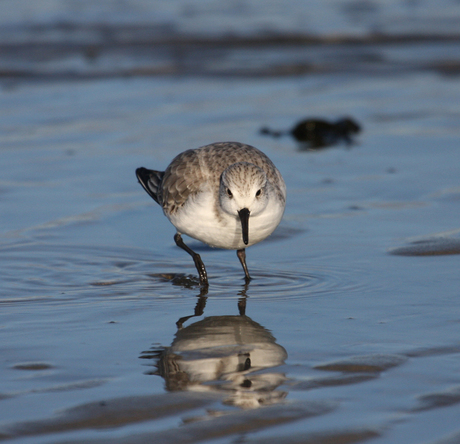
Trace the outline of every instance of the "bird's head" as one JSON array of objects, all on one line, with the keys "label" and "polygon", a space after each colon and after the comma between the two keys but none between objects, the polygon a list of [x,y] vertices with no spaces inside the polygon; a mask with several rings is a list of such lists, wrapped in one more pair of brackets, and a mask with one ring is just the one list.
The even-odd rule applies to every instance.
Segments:
[{"label": "bird's head", "polygon": [[267,205],[268,201],[267,189],[268,185],[267,177],[264,171],[259,167],[251,163],[245,162],[238,162],[227,167],[223,172],[220,179],[219,197],[221,206],[225,212],[238,218],[241,221],[243,241],[247,245],[249,241],[248,235],[249,229],[249,219],[261,213]]}]

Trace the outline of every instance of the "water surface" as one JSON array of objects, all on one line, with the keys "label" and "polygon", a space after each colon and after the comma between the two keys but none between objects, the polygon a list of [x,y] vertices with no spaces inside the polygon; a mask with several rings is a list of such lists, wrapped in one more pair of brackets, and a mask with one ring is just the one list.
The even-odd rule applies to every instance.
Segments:
[{"label": "water surface", "polygon": [[[1,91],[0,266],[0,412],[0,439],[20,443],[245,442],[249,443],[296,442],[454,443],[460,436],[459,244],[460,225],[459,77],[421,66],[419,60],[438,62],[441,55],[426,42],[417,47],[402,47],[418,64],[403,69],[381,60],[372,76],[364,67],[276,76],[262,56],[256,63],[258,72],[266,66],[270,76],[233,74],[221,64],[226,76],[205,76],[196,74],[92,77],[93,64],[80,76],[62,76],[56,64],[56,77],[4,78]],[[210,249],[190,240],[208,266],[209,292],[200,290],[191,258],[173,244],[174,229],[135,180],[134,169],[140,166],[163,169],[179,151],[222,140],[239,140],[266,151],[283,174],[289,191],[285,216],[274,236],[247,250],[247,263],[254,280],[246,286],[236,252]],[[310,116],[335,119],[349,114],[364,126],[352,147],[340,144],[324,150],[302,152],[291,138],[270,139],[259,134],[260,127],[289,128],[299,119]],[[265,50],[283,64],[300,58],[271,47]],[[432,42],[444,49],[445,59],[457,60],[455,44]],[[419,15],[429,14],[429,3]]]}]

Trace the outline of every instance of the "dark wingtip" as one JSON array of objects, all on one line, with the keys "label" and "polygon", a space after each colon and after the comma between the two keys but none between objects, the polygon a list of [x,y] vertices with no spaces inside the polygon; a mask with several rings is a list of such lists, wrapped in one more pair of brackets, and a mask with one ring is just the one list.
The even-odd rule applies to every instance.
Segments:
[{"label": "dark wingtip", "polygon": [[140,184],[144,189],[156,202],[160,204],[158,194],[158,188],[161,182],[164,173],[152,170],[142,167],[136,169],[136,176]]},{"label": "dark wingtip", "polygon": [[147,179],[148,181],[148,176],[147,169],[143,167],[140,167],[136,169],[135,173],[137,178],[140,183],[145,182]]}]

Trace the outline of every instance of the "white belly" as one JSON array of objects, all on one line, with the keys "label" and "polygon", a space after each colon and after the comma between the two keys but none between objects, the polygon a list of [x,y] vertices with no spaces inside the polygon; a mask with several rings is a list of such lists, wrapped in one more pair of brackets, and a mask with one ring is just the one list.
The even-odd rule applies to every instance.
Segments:
[{"label": "white belly", "polygon": [[213,247],[228,249],[243,249],[261,241],[270,235],[278,225],[281,220],[284,210],[284,206],[280,205],[277,201],[270,202],[262,213],[253,217],[249,216],[249,243],[245,245],[242,238],[242,228],[240,218],[236,215],[234,216],[224,212],[220,212],[220,217],[217,216],[213,198],[215,197],[210,193],[202,193],[199,199],[191,200],[175,214],[170,215],[165,214],[180,233],[201,241]]}]

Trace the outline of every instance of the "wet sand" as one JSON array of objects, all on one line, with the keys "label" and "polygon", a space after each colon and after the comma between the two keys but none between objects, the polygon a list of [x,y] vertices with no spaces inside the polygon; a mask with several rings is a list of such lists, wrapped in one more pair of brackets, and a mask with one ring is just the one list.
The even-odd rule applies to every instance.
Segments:
[{"label": "wet sand", "polygon": [[[459,244],[460,222],[460,87],[456,34],[412,33],[413,38],[392,43],[372,40],[371,35],[351,36],[344,27],[341,32],[350,39],[334,43],[331,34],[311,33],[317,40],[297,42],[281,33],[281,46],[266,36],[241,34],[241,46],[222,44],[222,37],[203,36],[215,45],[199,46],[192,32],[180,65],[175,51],[164,51],[164,65],[175,69],[161,72],[160,52],[133,52],[128,47],[101,45],[96,53],[82,53],[89,41],[81,38],[75,53],[68,41],[50,59],[32,57],[25,42],[15,64],[2,59],[0,157],[3,168],[0,180],[0,441],[20,443],[186,443],[243,441],[249,443],[455,443],[460,435]],[[192,260],[173,243],[174,229],[136,181],[134,170],[141,165],[163,169],[177,152],[222,140],[239,140],[265,151],[283,174],[289,191],[285,217],[273,237],[247,250],[247,262],[254,279],[246,286],[234,251],[213,250],[190,240],[205,262],[211,284],[207,292],[200,289]],[[259,134],[260,127],[287,129],[304,117],[336,119],[349,115],[363,126],[351,146],[341,142],[330,148],[304,151],[290,136],[276,139]],[[15,35],[29,36],[39,28],[22,27]],[[422,21],[431,13],[428,3],[417,17]],[[54,26],[48,23],[40,34],[48,39]],[[385,35],[402,35],[400,28],[392,31],[388,20]],[[181,15],[177,25],[182,36],[186,35]],[[25,68],[23,77],[8,71]],[[8,44],[0,31],[0,49]],[[453,67],[447,76],[440,66]]]}]

